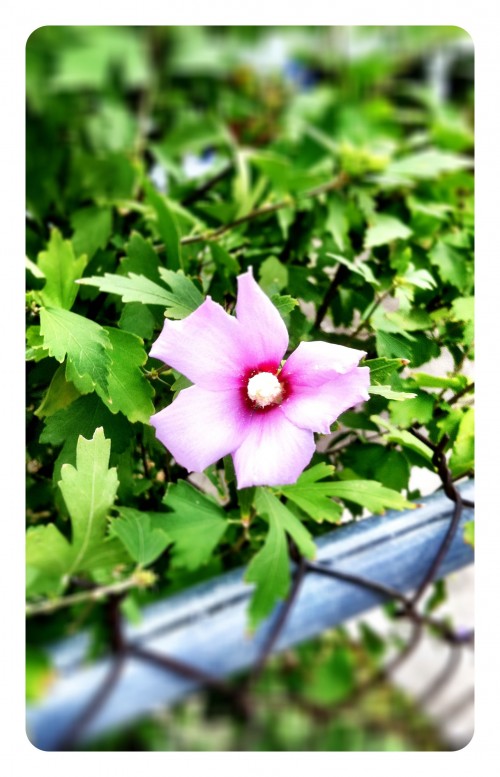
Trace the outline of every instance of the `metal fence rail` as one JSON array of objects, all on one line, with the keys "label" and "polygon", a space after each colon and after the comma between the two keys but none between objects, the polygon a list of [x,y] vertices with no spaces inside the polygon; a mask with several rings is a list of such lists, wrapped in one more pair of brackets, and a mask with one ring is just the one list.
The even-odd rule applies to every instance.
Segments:
[{"label": "metal fence rail", "polygon": [[[89,635],[82,634],[50,648],[58,678],[41,704],[27,708],[27,731],[32,744],[44,750],[56,749],[109,678],[115,672],[113,688],[82,729],[78,739],[89,739],[131,721],[159,707],[172,704],[196,688],[201,683],[154,665],[128,653],[122,662],[111,656],[89,665],[84,662]],[[223,677],[255,665],[280,614],[280,606],[253,636],[248,634],[246,611],[253,587],[243,582],[244,570],[238,569],[144,609],[141,624],[123,627],[127,643],[193,666],[212,677]],[[331,569],[366,578],[402,592],[411,591],[418,586],[447,531],[453,511],[453,503],[440,492],[422,500],[420,508],[404,513],[392,512],[342,527],[318,539],[317,561]],[[279,651],[308,639],[387,600],[382,592],[318,573],[305,576],[294,604],[272,649]],[[472,510],[464,505],[459,527],[435,577],[441,578],[473,562],[473,551],[462,539],[463,522],[472,519]],[[473,500],[474,482],[467,482],[458,488],[462,499]]]}]

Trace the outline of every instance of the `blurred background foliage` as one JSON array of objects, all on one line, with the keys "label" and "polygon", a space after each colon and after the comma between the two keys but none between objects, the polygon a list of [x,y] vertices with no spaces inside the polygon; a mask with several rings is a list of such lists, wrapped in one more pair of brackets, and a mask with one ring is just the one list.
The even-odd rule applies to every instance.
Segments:
[{"label": "blurred background foliage", "polygon": [[[28,529],[28,596],[32,602],[78,590],[82,580],[67,577],[48,556],[75,532],[76,521],[58,488],[63,464],[75,465],[78,434],[90,439],[100,425],[110,443],[109,464],[117,469],[117,507],[105,532],[111,561],[93,557],[77,572],[85,580],[104,585],[128,578],[135,563],[154,568],[155,585],[144,590],[133,586],[121,606],[129,619],[139,617],[139,606],[248,561],[263,545],[265,523],[256,521],[249,530],[228,469],[215,464],[195,486],[214,495],[211,509],[231,522],[196,558],[181,550],[183,536],[174,534],[155,545],[147,560],[136,558],[134,542],[119,528],[166,508],[174,511],[188,473],[167,459],[147,420],[187,384],[172,371],[159,374],[157,361],[145,359],[166,315],[181,319],[208,293],[231,310],[235,297],[235,276],[249,266],[282,313],[289,328],[291,350],[303,339],[321,339],[364,349],[372,361],[373,398],[364,407],[343,414],[311,462],[335,465],[335,480],[373,480],[411,500],[421,495],[410,476],[416,467],[434,470],[429,455],[405,430],[417,423],[435,443],[446,432],[450,467],[456,480],[473,472],[473,414],[468,366],[473,358],[473,50],[468,34],[457,27],[43,27],[32,33],[26,48],[27,133]],[[341,715],[325,715],[313,705],[342,702],[352,695],[367,666],[380,664],[389,639],[361,628],[355,641],[341,629],[272,661],[258,687],[259,715],[255,730],[245,732],[219,699],[208,693],[101,743],[110,749],[441,749],[447,746],[410,700],[388,682]],[[99,607],[87,604],[28,621],[28,692],[31,700],[41,699],[54,674],[42,649],[46,640],[91,627],[96,655],[104,649]],[[341,500],[334,517],[303,510],[289,496],[286,505],[314,536],[331,530],[334,522],[359,518],[366,504]],[[57,320],[78,325],[97,355],[95,374],[54,334]],[[129,398],[113,393],[99,369],[123,376]],[[160,303],[151,301],[139,276],[164,290]],[[265,704],[274,698],[294,698],[293,703]],[[177,270],[191,280],[179,285]]]}]

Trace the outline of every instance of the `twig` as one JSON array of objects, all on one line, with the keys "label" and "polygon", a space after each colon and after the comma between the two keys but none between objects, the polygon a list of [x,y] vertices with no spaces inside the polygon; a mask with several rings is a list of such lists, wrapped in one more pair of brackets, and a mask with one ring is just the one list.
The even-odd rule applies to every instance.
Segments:
[{"label": "twig", "polygon": [[60,741],[55,749],[60,750],[71,750],[82,735],[83,731],[97,714],[104,704],[117,684],[123,667],[125,662],[126,656],[123,654],[115,657],[108,673],[98,690],[84,709],[71,726],[69,730]]},{"label": "twig", "polygon": [[336,272],[317,311],[316,317],[314,323],[314,328],[320,329],[319,328],[337,291],[338,288],[347,276],[349,272],[348,268],[344,264],[339,264]]},{"label": "twig", "polygon": [[327,576],[335,578],[372,590],[377,593],[381,594],[388,599],[394,599],[401,602],[405,605],[409,605],[409,600],[398,590],[380,583],[363,577],[322,565],[318,563],[307,561],[306,564],[308,570]]},{"label": "twig", "polygon": [[226,177],[230,173],[233,168],[233,164],[231,163],[224,168],[212,177],[190,192],[181,200],[181,203],[184,207],[190,205],[202,196],[214,186]]},{"label": "twig", "polygon": [[131,577],[119,582],[94,588],[67,596],[54,599],[45,600],[40,602],[30,603],[26,604],[26,613],[27,617],[52,613],[62,608],[86,602],[99,601],[107,597],[119,595],[133,588],[141,588],[150,586],[156,581],[156,576],[148,570],[136,570]]},{"label": "twig", "polygon": [[307,571],[307,561],[300,555],[298,564],[291,589],[273,626],[269,633],[261,652],[261,653],[248,678],[248,684],[256,681],[262,672],[264,667],[271,652],[280,635],[287,618],[295,602],[305,575]]},{"label": "twig", "polygon": [[394,290],[394,285],[390,284],[392,285],[379,297],[375,299],[368,311],[360,322],[357,327],[352,334],[351,337],[354,338],[368,325],[370,319],[373,314],[387,297]]},{"label": "twig", "polygon": [[448,435],[444,435],[437,445],[433,443],[414,428],[410,428],[409,432],[433,451],[432,461],[442,482],[444,492],[455,504],[451,522],[436,555],[420,585],[411,600],[414,606],[419,600],[436,574],[444,557],[448,551],[459,524],[463,507],[463,501],[460,493],[456,488],[452,480],[452,476],[445,457],[444,450],[449,441]]},{"label": "twig", "polygon": [[[286,207],[293,206],[297,200],[314,198],[323,194],[340,188],[344,186],[348,180],[346,173],[341,173],[334,179],[324,184],[301,194],[296,195],[296,199],[288,196],[281,200],[274,203],[269,203],[257,208],[242,216],[215,229],[196,235],[189,235],[185,236],[180,239],[180,245],[186,245],[201,242],[209,242],[217,239],[235,227],[250,221],[261,216],[270,214]],[[164,244],[154,245],[154,251],[159,252],[164,251]]]},{"label": "twig", "polygon": [[473,381],[462,389],[454,394],[448,401],[447,399],[447,404],[452,405],[457,402],[460,398],[475,389],[475,384]]},{"label": "twig", "polygon": [[159,654],[135,644],[128,644],[127,649],[127,654],[148,662],[164,670],[175,673],[224,694],[231,702],[237,712],[247,720],[251,713],[251,705],[248,697],[244,690],[236,689],[226,682],[176,658]]},{"label": "twig", "polygon": [[127,647],[128,654],[153,664],[165,670],[174,672],[186,678],[200,683],[223,692],[231,694],[232,690],[225,682],[197,668],[178,659],[159,654],[155,652],[135,644],[129,644]]},{"label": "twig", "polygon": [[111,694],[119,679],[126,659],[126,646],[123,634],[119,606],[124,594],[120,593],[111,597],[108,602],[106,617],[111,646],[114,654],[114,658],[110,669],[104,680],[90,701],[73,722],[58,744],[57,750],[68,750],[72,749],[88,725],[97,714]]}]

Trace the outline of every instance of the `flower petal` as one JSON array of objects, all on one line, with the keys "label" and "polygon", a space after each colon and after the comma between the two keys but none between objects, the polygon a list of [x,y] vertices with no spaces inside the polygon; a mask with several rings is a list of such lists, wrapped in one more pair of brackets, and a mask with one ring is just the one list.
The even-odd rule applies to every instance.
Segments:
[{"label": "flower petal", "polygon": [[187,377],[191,381],[205,388],[214,390],[227,389],[241,384],[241,374],[254,364],[252,354],[244,345],[242,325],[235,318],[227,314],[219,304],[214,302],[208,297],[199,308],[182,320],[176,321],[166,320],[161,333],[151,348],[150,355],[164,362]]},{"label": "flower petal", "polygon": [[313,342],[301,342],[293,353],[288,358],[281,373],[282,377],[289,379],[293,386],[303,385],[308,386],[317,386],[332,378],[336,373],[344,374],[355,368],[366,352],[344,346],[318,341]]},{"label": "flower petal", "polygon": [[244,328],[247,338],[247,347],[251,350],[256,364],[268,362],[274,362],[278,367],[288,346],[288,333],[284,322],[276,308],[254,279],[251,268],[246,273],[238,276],[238,289],[236,309],[237,318]]},{"label": "flower petal", "polygon": [[151,422],[156,430],[156,436],[171,453],[178,463],[190,471],[202,472],[205,468],[227,454],[231,453],[240,445],[249,426],[249,412],[242,402],[239,390],[219,391],[210,391],[195,385],[181,391],[171,405],[151,417]]},{"label": "flower petal", "polygon": [[292,423],[301,428],[323,433],[329,433],[331,425],[341,413],[361,402],[369,399],[368,388],[370,384],[370,372],[368,367],[357,367],[344,374],[336,374],[327,381],[319,385],[302,385],[293,383],[291,394],[280,406],[284,414]]},{"label": "flower petal", "polygon": [[315,444],[312,432],[301,429],[290,423],[281,411],[280,406],[270,412],[252,414],[244,439],[232,455],[239,488],[262,485],[278,485],[293,484],[310,461],[315,450]]}]

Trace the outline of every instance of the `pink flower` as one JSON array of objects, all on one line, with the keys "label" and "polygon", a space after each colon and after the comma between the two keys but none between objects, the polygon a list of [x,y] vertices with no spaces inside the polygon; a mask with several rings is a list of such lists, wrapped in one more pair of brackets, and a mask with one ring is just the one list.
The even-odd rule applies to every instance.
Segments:
[{"label": "pink flower", "polygon": [[282,366],[282,360],[288,345],[288,333],[280,314],[255,281],[251,269],[238,277],[238,292],[235,318],[208,297],[202,305],[185,319],[178,321],[165,320],[162,332],[152,347],[150,355],[162,361],[187,377],[194,385],[181,391],[173,403],[150,418],[157,436],[179,463],[190,471],[200,472],[227,454],[232,454],[239,489],[256,485],[281,485],[294,483],[310,461],[315,450],[314,432],[328,433],[333,422],[342,412],[368,398],[369,368],[357,366],[363,351],[323,342],[302,342]]}]

